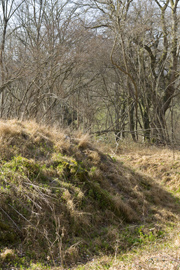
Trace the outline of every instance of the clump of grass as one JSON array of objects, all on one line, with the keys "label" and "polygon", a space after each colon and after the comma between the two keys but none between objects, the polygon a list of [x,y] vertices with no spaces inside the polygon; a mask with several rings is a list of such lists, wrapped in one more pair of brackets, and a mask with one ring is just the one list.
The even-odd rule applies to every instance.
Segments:
[{"label": "clump of grass", "polygon": [[0,254],[0,258],[3,262],[13,260],[17,257],[16,256],[14,250],[5,248]]},{"label": "clump of grass", "polygon": [[83,134],[80,132],[76,133],[75,132],[76,138],[76,139],[78,142],[78,147],[82,149],[85,149],[89,147],[90,145],[90,138],[89,134]]}]

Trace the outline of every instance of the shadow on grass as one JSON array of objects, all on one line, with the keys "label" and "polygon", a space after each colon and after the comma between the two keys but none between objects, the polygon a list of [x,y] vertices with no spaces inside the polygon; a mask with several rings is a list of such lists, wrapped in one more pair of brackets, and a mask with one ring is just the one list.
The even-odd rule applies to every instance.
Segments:
[{"label": "shadow on grass", "polygon": [[2,187],[0,209],[1,215],[0,230],[0,242],[1,246],[0,265],[1,269],[8,269],[12,266],[18,269],[22,265],[27,268],[31,261],[44,263],[46,265],[55,265],[67,268],[78,263],[85,263],[94,256],[113,255],[119,252],[125,252],[135,246],[143,245],[161,238],[165,235],[166,226],[176,223],[180,215],[180,200],[167,191],[152,178],[136,172],[122,163],[104,155],[96,149],[91,148],[73,150],[73,155],[54,155],[52,159],[44,164],[40,161],[17,156],[7,162],[2,163],[0,181]]}]

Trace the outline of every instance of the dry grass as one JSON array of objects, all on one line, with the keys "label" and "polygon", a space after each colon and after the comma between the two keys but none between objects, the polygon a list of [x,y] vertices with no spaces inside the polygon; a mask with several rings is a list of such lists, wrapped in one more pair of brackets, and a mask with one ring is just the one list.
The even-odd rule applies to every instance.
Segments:
[{"label": "dry grass", "polygon": [[[113,270],[133,270],[133,269],[137,270],[141,269],[148,270],[165,270],[163,269],[170,270],[175,270],[180,269],[180,244],[179,223],[173,228],[169,228],[169,232],[166,237],[160,240],[153,242],[149,242],[148,245],[139,248],[135,246],[131,250],[120,255],[116,254],[117,248],[113,257],[108,256],[104,256],[94,259],[90,262],[83,266],[79,266],[73,270],[86,270],[84,269],[92,270],[106,269]],[[118,233],[111,228],[112,232],[109,237],[113,237],[113,234],[117,236]],[[117,242],[117,246],[121,244],[118,240]]]},{"label": "dry grass", "polygon": [[173,150],[166,148],[158,148],[153,146],[142,149],[137,148],[136,151],[131,150],[126,152],[119,155],[120,160],[122,160],[128,165],[133,166],[133,168],[146,174],[156,179],[157,182],[166,187],[170,190],[179,194],[180,190],[180,154],[179,150]]},{"label": "dry grass", "polygon": [[7,260],[11,260],[15,258],[15,254],[14,250],[5,248],[5,249],[1,251],[0,255],[0,259],[3,261]]},{"label": "dry grass", "polygon": [[132,269],[139,270],[137,269],[151,270],[156,269],[161,270],[165,269],[167,270],[171,269],[173,270],[180,269],[180,247],[179,242],[180,236],[179,231],[176,227],[172,232],[171,230],[167,240],[160,243],[151,244],[144,249],[138,250],[133,250],[136,252],[132,252],[121,257],[122,261],[120,262],[116,261],[110,269],[118,270],[119,269]]},{"label": "dry grass", "polygon": [[[141,235],[146,230],[147,238],[151,236],[151,227],[158,223],[155,238],[159,237],[161,231],[165,231],[167,225],[178,221],[180,212],[179,201],[169,193],[157,179],[156,174],[152,174],[155,178],[150,177],[151,172],[147,175],[133,169],[137,160],[141,163],[145,162],[140,152],[135,154],[130,153],[121,155],[121,160],[105,154],[93,142],[88,135],[80,133],[71,133],[39,125],[33,121],[27,122],[13,121],[0,122],[0,145],[1,149],[0,156],[0,180],[1,190],[0,211],[1,215],[0,228],[0,243],[3,249],[13,247],[16,255],[20,253],[29,254],[29,260],[33,259],[35,261],[41,260],[51,265],[58,265],[66,269],[80,262],[85,262],[94,256],[109,254],[113,255],[125,252],[134,246],[142,243]],[[3,267],[10,267],[11,263],[0,261]],[[146,152],[146,158],[150,157]]]}]

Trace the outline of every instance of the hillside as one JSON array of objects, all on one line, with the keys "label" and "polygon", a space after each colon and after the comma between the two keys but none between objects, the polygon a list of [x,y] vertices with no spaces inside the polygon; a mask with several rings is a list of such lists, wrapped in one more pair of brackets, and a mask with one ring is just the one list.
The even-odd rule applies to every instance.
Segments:
[{"label": "hillside", "polygon": [[[174,226],[179,220],[180,206],[178,197],[163,185],[169,180],[158,181],[158,174],[146,174],[149,167],[143,167],[143,157],[139,154],[138,158],[132,153],[121,153],[115,157],[104,153],[100,146],[91,140],[88,135],[77,133],[71,133],[44,126],[40,126],[34,122],[20,122],[13,120],[0,123],[0,186],[0,269],[8,269],[12,266],[16,269],[37,269],[38,263],[47,267],[55,267],[67,269],[78,264],[84,264],[98,256],[112,256],[125,253],[135,247],[144,245],[151,241],[161,239],[166,236],[168,226]],[[144,171],[136,170],[137,166]],[[32,268],[33,262],[36,266]]]}]

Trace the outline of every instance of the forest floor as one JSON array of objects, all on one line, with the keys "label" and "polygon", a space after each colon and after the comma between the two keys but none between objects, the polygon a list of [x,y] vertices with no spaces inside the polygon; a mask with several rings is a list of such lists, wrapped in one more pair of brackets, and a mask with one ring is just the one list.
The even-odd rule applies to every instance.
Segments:
[{"label": "forest floor", "polygon": [[180,269],[180,151],[165,148],[159,148],[152,146],[138,145],[131,142],[121,142],[117,148],[102,146],[88,136],[79,132],[73,133],[37,125],[35,122],[20,122],[13,120],[0,122],[0,266],[0,270],[19,269],[39,270],[46,269],[60,270],[64,269],[85,270],[108,269],[112,270],[125,269]]}]

